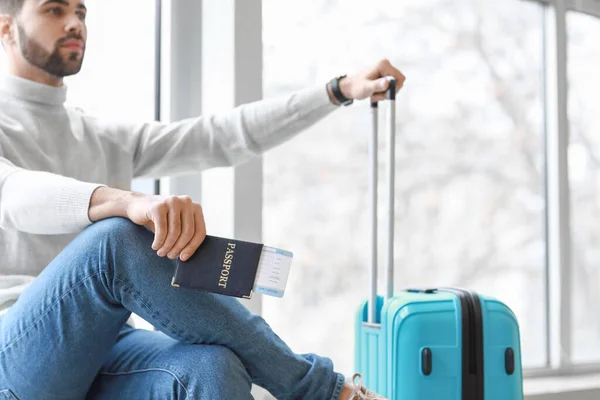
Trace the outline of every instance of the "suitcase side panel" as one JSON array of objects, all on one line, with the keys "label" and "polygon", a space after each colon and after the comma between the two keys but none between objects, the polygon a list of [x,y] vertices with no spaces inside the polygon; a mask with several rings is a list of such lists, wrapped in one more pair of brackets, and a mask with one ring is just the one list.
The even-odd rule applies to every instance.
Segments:
[{"label": "suitcase side panel", "polygon": [[[404,298],[390,304],[385,315],[381,317],[387,319],[386,335],[388,342],[389,354],[387,367],[389,379],[385,393],[392,400],[429,399],[462,400],[462,378],[461,374],[462,356],[462,330],[460,304],[456,297],[447,293],[435,293],[437,294],[417,295],[411,294]],[[425,375],[423,365],[423,351],[426,347],[431,350],[431,374]]]},{"label": "suitcase side panel", "polygon": [[[484,329],[484,368],[485,373],[484,386],[486,400],[524,400],[523,389],[522,364],[519,325],[514,313],[502,302],[480,295],[482,305]],[[509,347],[514,353],[514,371],[510,376],[506,369],[506,351]]]},{"label": "suitcase side panel", "polygon": [[[363,384],[376,392],[381,393],[387,382],[386,360],[385,358],[387,353],[386,342],[384,338],[384,329],[380,326],[372,326],[364,325],[367,321],[368,305],[368,301],[364,301],[359,308],[357,315],[355,326],[355,371],[362,374],[363,378]],[[384,299],[380,296],[376,300],[376,322],[380,322]]]}]

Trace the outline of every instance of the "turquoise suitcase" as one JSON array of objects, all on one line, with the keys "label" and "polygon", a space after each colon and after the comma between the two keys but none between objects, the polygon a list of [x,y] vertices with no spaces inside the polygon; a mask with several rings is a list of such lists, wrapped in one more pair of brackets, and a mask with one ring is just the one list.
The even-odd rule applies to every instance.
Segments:
[{"label": "turquoise suitcase", "polygon": [[372,103],[373,133],[370,145],[370,206],[372,230],[370,288],[369,299],[363,302],[357,311],[355,333],[355,370],[363,375],[363,381],[366,386],[392,400],[523,400],[522,368],[519,325],[513,312],[501,301],[459,288],[407,289],[394,293],[393,282],[393,250],[394,212],[395,82],[390,78],[390,87],[383,103],[387,103],[386,130],[388,135],[387,168],[387,201],[386,292],[385,297],[377,294],[377,159],[378,103]]}]

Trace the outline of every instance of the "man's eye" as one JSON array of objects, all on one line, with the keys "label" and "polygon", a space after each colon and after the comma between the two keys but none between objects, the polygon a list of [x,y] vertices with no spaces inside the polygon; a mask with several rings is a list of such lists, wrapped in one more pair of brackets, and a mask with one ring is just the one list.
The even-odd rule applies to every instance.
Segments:
[{"label": "man's eye", "polygon": [[48,13],[56,15],[60,15],[62,13],[62,9],[59,7],[53,7],[55,8],[50,8],[48,11]]},{"label": "man's eye", "polygon": [[78,12],[77,14],[80,19],[80,20],[85,21],[86,17],[86,13],[82,12]]}]

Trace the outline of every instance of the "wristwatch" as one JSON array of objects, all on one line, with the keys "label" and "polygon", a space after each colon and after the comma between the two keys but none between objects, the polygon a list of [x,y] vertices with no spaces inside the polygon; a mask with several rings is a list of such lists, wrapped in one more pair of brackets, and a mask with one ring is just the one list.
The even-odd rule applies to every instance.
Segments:
[{"label": "wristwatch", "polygon": [[348,75],[341,75],[343,76],[336,77],[332,79],[329,83],[331,87],[332,93],[333,95],[340,104],[344,106],[347,106],[353,103],[353,99],[349,99],[344,96],[341,91],[339,83],[342,79],[346,77]]}]

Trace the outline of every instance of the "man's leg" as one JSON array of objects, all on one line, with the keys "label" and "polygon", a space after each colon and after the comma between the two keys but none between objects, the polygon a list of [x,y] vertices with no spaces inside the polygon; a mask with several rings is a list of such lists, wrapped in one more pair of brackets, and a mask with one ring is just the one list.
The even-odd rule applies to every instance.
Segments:
[{"label": "man's leg", "polygon": [[127,325],[119,335],[117,343],[111,350],[100,372],[96,378],[86,398],[88,400],[140,399],[151,400],[191,399],[198,400],[252,400],[251,391],[251,379],[238,357],[225,347],[217,345],[190,344],[177,341],[160,332],[136,329]]},{"label": "man's leg", "polygon": [[153,233],[122,218],[112,218],[95,223],[85,230],[57,256],[28,288],[0,321],[0,389],[9,388],[22,398],[34,398],[43,390],[44,399],[63,398],[81,398],[87,391],[131,312],[136,313],[173,339],[192,344],[217,344],[229,348],[243,363],[254,383],[267,389],[277,398],[337,399],[343,387],[343,376],[334,372],[331,360],[313,354],[297,355],[276,335],[262,318],[249,312],[237,299],[184,288],[175,288],[170,285],[175,261],[158,257],[151,248]]}]

